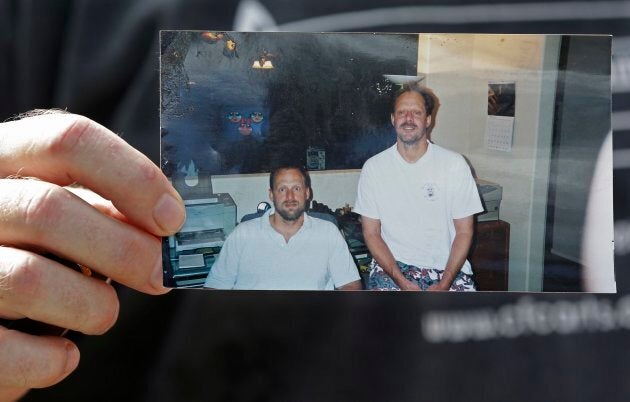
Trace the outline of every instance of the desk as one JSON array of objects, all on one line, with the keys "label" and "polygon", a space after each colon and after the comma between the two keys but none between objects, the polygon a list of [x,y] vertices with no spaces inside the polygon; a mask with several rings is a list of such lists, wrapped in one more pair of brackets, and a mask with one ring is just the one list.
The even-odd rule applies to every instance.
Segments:
[{"label": "desk", "polygon": [[498,220],[496,221],[476,222],[475,234],[469,256],[469,260],[472,266],[475,280],[480,291],[508,291],[508,285],[510,224],[504,221]]}]

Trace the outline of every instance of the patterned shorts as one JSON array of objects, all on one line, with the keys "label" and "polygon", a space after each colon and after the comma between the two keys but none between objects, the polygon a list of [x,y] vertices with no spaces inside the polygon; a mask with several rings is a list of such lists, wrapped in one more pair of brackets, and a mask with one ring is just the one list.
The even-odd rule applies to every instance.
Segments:
[{"label": "patterned shorts", "polygon": [[[397,261],[399,267],[406,279],[416,283],[423,291],[432,285],[438,283],[442,276],[443,271],[430,268],[423,268],[410,265]],[[373,259],[370,265],[370,273],[367,288],[369,290],[392,291],[399,291],[400,289],[393,280]],[[460,271],[456,276],[449,290],[452,291],[475,291],[476,287],[471,276]]]}]

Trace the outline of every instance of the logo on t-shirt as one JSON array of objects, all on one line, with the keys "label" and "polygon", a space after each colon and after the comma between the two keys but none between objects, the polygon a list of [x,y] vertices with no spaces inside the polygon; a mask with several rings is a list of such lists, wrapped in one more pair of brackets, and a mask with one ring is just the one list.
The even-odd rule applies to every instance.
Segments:
[{"label": "logo on t-shirt", "polygon": [[422,187],[423,189],[424,198],[430,201],[434,201],[437,199],[439,189],[435,183],[427,183]]}]

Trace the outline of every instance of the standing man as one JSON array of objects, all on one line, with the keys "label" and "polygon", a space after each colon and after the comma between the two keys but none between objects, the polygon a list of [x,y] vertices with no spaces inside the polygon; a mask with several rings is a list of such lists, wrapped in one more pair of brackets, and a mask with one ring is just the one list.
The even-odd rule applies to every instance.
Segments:
[{"label": "standing man", "polygon": [[330,222],[311,217],[305,212],[307,202],[310,198],[310,177],[303,167],[288,166],[273,170],[270,175],[269,197],[275,208],[267,212],[261,217],[239,224],[226,241],[217,260],[209,272],[204,286],[208,288],[256,290],[361,290],[361,283],[356,266],[349,252],[344,239],[336,226]]},{"label": "standing man", "polygon": [[355,212],[362,215],[363,236],[373,257],[368,288],[375,290],[475,290],[470,264],[466,259],[472,241],[473,231],[473,215],[483,211],[477,188],[468,165],[462,156],[432,143],[427,138],[436,99],[430,89],[411,83],[403,86],[395,96],[391,120],[397,135],[396,144],[366,161],[360,176]]}]

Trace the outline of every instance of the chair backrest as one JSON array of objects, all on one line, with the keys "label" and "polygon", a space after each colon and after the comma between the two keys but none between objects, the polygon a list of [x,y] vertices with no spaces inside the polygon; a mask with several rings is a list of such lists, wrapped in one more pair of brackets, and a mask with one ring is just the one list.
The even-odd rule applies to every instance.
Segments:
[{"label": "chair backrest", "polygon": [[[328,221],[332,223],[336,226],[338,226],[337,219],[332,215],[327,213],[321,212],[310,212],[309,210],[308,215],[312,217]],[[244,215],[241,219],[241,222],[243,222],[260,217],[265,213],[263,212],[255,212],[257,213],[252,213]]]},{"label": "chair backrest", "polygon": [[254,212],[256,213],[252,213],[244,215],[241,219],[241,223],[249,220],[257,218],[263,215],[265,213],[263,212]]},{"label": "chair backrest", "polygon": [[338,223],[336,217],[328,213],[323,212],[319,212],[312,211],[308,212],[308,215],[312,217],[317,218],[328,221],[332,223],[336,226],[338,227]]}]

